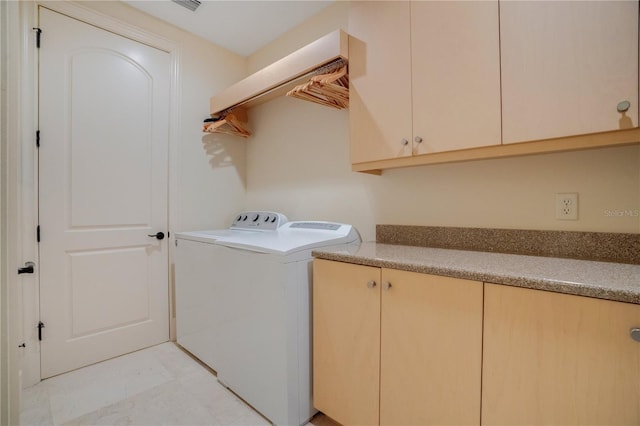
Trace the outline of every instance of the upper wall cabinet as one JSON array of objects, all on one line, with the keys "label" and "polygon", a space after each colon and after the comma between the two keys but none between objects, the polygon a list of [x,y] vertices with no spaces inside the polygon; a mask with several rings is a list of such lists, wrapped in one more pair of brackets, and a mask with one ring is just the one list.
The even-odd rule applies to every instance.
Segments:
[{"label": "upper wall cabinet", "polygon": [[497,1],[469,2],[362,2],[351,2],[349,17],[350,49],[350,131],[352,164],[483,146],[500,144],[500,75]]},{"label": "upper wall cabinet", "polygon": [[353,1],[349,11],[351,92],[350,129],[352,170],[379,174],[384,169],[428,164],[564,151],[640,143],[638,76],[638,0],[620,1],[450,1]]},{"label": "upper wall cabinet", "polygon": [[355,1],[350,3],[349,19],[350,81],[350,128],[351,162],[355,163],[408,156],[412,154],[411,138],[412,118],[411,101],[410,12],[409,2],[365,2]]},{"label": "upper wall cabinet", "polygon": [[503,136],[503,143],[529,141],[638,127],[638,1],[502,1],[500,6]]},{"label": "upper wall cabinet", "polygon": [[498,26],[498,1],[416,1],[411,3],[411,32],[412,89],[414,154],[424,154],[501,144],[499,35]]}]

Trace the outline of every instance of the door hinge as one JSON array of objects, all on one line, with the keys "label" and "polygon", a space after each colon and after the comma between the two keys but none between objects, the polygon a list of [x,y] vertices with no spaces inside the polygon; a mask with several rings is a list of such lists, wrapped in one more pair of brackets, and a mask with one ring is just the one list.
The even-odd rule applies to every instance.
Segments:
[{"label": "door hinge", "polygon": [[24,267],[18,268],[18,274],[23,274],[27,273],[29,274],[33,274],[34,272],[35,263],[30,261],[26,262]]},{"label": "door hinge", "polygon": [[41,241],[40,226],[41,225],[38,225],[36,230],[36,234],[37,242],[39,243]]},{"label": "door hinge", "polygon": [[41,37],[42,31],[40,28],[34,27],[33,30],[36,31],[36,46],[39,50],[41,43]]},{"label": "door hinge", "polygon": [[38,340],[41,341],[42,341],[42,329],[45,328],[45,324],[41,321],[40,320],[37,326],[38,330]]},{"label": "door hinge", "polygon": [[36,147],[40,148],[40,130],[37,130],[36,133]]}]

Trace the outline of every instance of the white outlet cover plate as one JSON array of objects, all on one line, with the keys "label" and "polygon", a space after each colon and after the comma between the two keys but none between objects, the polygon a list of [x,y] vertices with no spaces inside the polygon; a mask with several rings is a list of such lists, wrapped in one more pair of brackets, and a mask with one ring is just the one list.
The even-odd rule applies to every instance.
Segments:
[{"label": "white outlet cover plate", "polygon": [[578,193],[557,193],[555,207],[556,219],[561,220],[578,220]]}]

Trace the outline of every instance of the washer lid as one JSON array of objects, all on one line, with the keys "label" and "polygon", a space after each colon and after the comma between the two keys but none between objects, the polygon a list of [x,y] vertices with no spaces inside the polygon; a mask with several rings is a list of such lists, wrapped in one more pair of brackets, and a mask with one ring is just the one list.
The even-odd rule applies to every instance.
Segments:
[{"label": "washer lid", "polygon": [[286,255],[306,250],[310,251],[315,248],[332,245],[346,244],[360,241],[360,237],[356,229],[350,225],[331,222],[313,221],[299,221],[295,222],[289,222],[280,227],[277,231],[268,233],[247,233],[243,234],[237,233],[231,236],[218,239],[215,244],[263,253]]},{"label": "washer lid", "polygon": [[237,229],[232,230],[228,229],[221,229],[219,230],[213,230],[193,231],[176,233],[175,237],[178,239],[188,240],[214,244],[219,240],[227,238],[237,234],[247,234],[245,233],[257,234],[261,232],[256,231]]},{"label": "washer lid", "polygon": [[176,233],[176,239],[181,240],[185,240],[198,241],[202,243],[216,244],[218,241],[238,235],[255,234],[260,234],[264,232],[273,232],[269,231],[235,228],[231,228],[229,229],[216,229],[205,231],[196,231],[180,232]]}]

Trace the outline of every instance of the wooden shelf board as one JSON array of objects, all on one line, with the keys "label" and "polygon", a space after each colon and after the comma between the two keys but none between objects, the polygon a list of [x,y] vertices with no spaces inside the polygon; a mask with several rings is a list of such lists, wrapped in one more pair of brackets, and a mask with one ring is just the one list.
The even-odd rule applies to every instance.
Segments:
[{"label": "wooden shelf board", "polygon": [[250,108],[284,94],[300,83],[314,70],[335,60],[340,59],[348,60],[348,36],[343,30],[336,30],[309,44],[251,75],[210,98],[210,114],[214,115],[222,111],[241,105],[246,108]]}]

